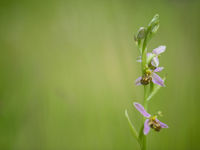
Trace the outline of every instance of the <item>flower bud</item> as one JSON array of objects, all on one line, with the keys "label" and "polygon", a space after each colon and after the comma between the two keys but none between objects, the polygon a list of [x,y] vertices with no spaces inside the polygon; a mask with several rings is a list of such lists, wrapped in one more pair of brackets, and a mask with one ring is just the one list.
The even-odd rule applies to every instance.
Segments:
[{"label": "flower bud", "polygon": [[153,18],[148,25],[147,29],[146,38],[147,43],[150,41],[153,36],[157,31],[159,27],[159,16],[157,13]]},{"label": "flower bud", "polygon": [[151,31],[154,35],[156,33],[159,27],[159,23],[154,26],[153,26]]},{"label": "flower bud", "polygon": [[149,29],[151,33],[156,33],[159,27],[159,16],[157,13],[150,22],[148,26]]},{"label": "flower bud", "polygon": [[146,28],[142,27],[138,30],[137,39],[139,40],[144,39],[146,35]]}]

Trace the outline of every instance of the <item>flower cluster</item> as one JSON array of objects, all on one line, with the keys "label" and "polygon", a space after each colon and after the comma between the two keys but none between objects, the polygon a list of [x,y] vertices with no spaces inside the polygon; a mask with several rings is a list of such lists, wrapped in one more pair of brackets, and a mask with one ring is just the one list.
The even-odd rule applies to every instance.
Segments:
[{"label": "flower cluster", "polygon": [[[164,82],[160,76],[156,74],[156,72],[160,72],[165,68],[163,67],[159,67],[159,58],[161,53],[165,52],[166,46],[159,46],[159,47],[154,49],[152,52],[153,53],[147,53],[147,67],[144,74],[140,77],[136,79],[135,84],[138,85],[146,85],[150,83],[150,82],[154,82],[152,83],[157,84],[161,86],[165,86],[164,83]],[[141,55],[137,61],[139,62],[142,62]]]}]

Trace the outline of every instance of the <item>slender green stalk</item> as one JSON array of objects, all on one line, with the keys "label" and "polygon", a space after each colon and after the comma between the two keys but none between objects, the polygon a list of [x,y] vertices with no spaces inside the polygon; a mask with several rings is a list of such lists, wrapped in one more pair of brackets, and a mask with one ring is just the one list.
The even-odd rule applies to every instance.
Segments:
[{"label": "slender green stalk", "polygon": [[147,148],[147,146],[146,143],[147,145],[146,141],[147,139],[145,138],[147,138],[144,134],[143,136],[143,143],[141,149],[142,150],[146,150]]},{"label": "slender green stalk", "polygon": [[[147,44],[146,37],[143,42],[142,53],[143,51],[142,60],[142,73],[144,74],[146,70],[147,56]],[[147,102],[148,94],[148,89],[147,91],[148,86],[144,85],[144,107],[146,110],[147,111],[148,106]],[[141,145],[141,150],[146,150],[147,148],[147,141],[146,137],[147,139],[146,135],[142,134],[143,137],[141,138],[143,139]],[[144,123],[146,119],[144,116]]]},{"label": "slender green stalk", "polygon": [[142,73],[144,74],[146,69],[146,65],[147,55],[146,42],[146,40],[144,40],[142,51],[143,51],[142,56]]},{"label": "slender green stalk", "polygon": [[[145,85],[144,88],[144,107],[147,111],[148,109],[148,105],[147,101],[148,95],[148,86]],[[141,150],[146,150],[147,148],[147,139],[146,135],[142,134],[143,138],[141,139],[143,139],[141,147]],[[146,119],[144,116],[144,123]]]},{"label": "slender green stalk", "polygon": [[144,87],[144,107],[147,112],[148,110],[148,105],[147,101],[148,95],[148,86],[146,84]]}]

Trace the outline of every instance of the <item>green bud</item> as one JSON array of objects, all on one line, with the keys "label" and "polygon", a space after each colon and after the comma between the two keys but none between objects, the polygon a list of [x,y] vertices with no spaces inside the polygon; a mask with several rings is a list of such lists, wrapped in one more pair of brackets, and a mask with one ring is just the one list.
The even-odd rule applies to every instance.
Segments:
[{"label": "green bud", "polygon": [[158,24],[154,26],[153,27],[151,31],[154,35],[157,31],[159,27],[159,24]]},{"label": "green bud", "polygon": [[159,27],[159,16],[157,13],[153,18],[148,25],[147,29],[146,38],[146,42],[149,43],[149,42],[152,38],[153,36],[157,31]]},{"label": "green bud", "polygon": [[159,16],[157,13],[150,22],[148,26],[149,31],[152,33],[156,33],[159,27]]},{"label": "green bud", "polygon": [[157,13],[150,22],[148,26],[153,26],[151,25],[155,24],[159,23],[159,15]]},{"label": "green bud", "polygon": [[144,39],[146,35],[146,28],[142,27],[138,30],[137,39],[139,40]]}]

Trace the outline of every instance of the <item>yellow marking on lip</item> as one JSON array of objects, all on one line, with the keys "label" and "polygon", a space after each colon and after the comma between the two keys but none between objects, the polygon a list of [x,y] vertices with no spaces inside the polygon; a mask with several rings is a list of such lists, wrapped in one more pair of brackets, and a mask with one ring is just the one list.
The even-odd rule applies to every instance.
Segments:
[{"label": "yellow marking on lip", "polygon": [[152,117],[152,120],[156,120],[157,118],[156,114],[155,116]]}]

